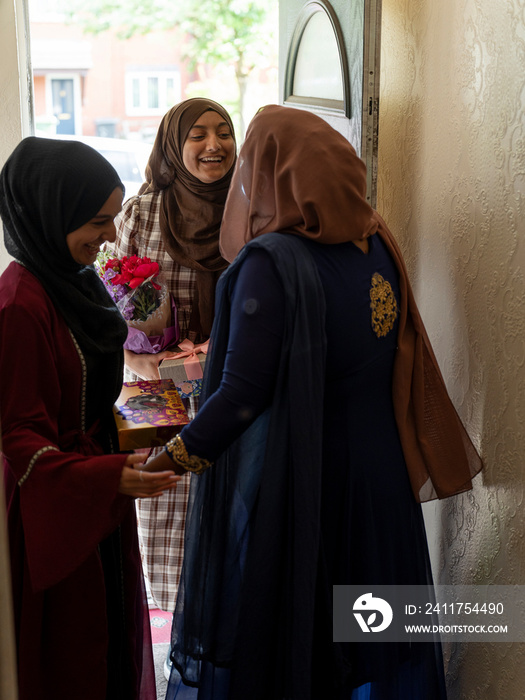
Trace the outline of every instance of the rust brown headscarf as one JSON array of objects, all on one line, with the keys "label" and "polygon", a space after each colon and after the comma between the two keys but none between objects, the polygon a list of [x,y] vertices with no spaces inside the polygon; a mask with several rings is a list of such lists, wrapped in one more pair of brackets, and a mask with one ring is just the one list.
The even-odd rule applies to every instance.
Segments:
[{"label": "rust brown headscarf", "polygon": [[366,238],[378,229],[378,216],[366,201],[366,168],[350,143],[322,119],[306,111],[273,105],[269,105],[261,110],[250,123],[233,179],[224,215],[220,243],[222,255],[231,262],[246,242],[262,234],[273,231],[292,232],[326,243],[335,243]]},{"label": "rust brown headscarf", "polygon": [[190,330],[195,332],[200,340],[209,336],[213,318],[215,285],[220,274],[228,264],[220,255],[218,242],[222,216],[234,165],[224,177],[217,181],[209,184],[201,182],[188,171],[183,162],[183,147],[191,127],[204,112],[211,110],[221,115],[228,124],[235,139],[234,130],[230,116],[222,106],[212,100],[194,97],[174,106],[164,117],[160,125],[146,170],[146,181],[140,189],[140,194],[163,190],[160,214],[160,227],[164,243],[169,254],[180,265],[196,270],[196,294],[194,299]]},{"label": "rust brown headscarf", "polygon": [[393,387],[394,411],[413,492],[418,501],[442,498],[470,489],[472,477],[482,469],[482,462],[451,401],[416,304],[400,249],[384,221],[366,202],[366,169],[349,142],[319,117],[306,111],[272,105],[262,109],[251,122],[238,161],[224,213],[220,242],[222,255],[231,262],[248,240],[272,231],[299,234],[327,244],[362,239],[377,232],[389,249],[400,275],[401,304],[398,344],[394,368]]}]

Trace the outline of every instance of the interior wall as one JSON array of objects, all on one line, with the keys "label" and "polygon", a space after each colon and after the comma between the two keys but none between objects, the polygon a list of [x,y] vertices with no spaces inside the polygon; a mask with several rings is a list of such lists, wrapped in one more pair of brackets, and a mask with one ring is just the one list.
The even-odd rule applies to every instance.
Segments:
[{"label": "interior wall", "polygon": [[[0,168],[22,137],[29,135],[31,127],[31,93],[30,88],[31,72],[26,40],[27,30],[26,0],[1,0],[0,5],[0,43],[1,51],[0,74],[0,125],[2,136],[0,140]],[[11,259],[4,247],[2,234],[0,238],[0,273],[8,265]]]},{"label": "interior wall", "polygon": [[[22,114],[17,45],[17,19],[15,11],[15,0],[9,1],[3,0],[0,4],[0,43],[2,54],[0,65],[0,127],[2,135],[0,142],[0,168],[22,136]],[[14,700],[18,697],[16,677],[16,660],[12,614],[11,589],[8,565],[7,538],[5,523],[5,508],[2,484],[0,490],[0,619],[2,623],[0,627],[0,700]],[[10,259],[3,245],[3,236],[0,236],[0,273],[6,267]]]},{"label": "interior wall", "polygon": [[[17,688],[16,655],[14,639],[14,633],[9,556],[7,526],[3,478],[0,482],[0,619],[2,623],[0,627],[0,700],[17,700],[18,695]],[[1,454],[0,456],[0,470],[3,469]],[[0,436],[0,450],[1,448],[1,434]]]},{"label": "interior wall", "polygon": [[[378,179],[378,206],[404,251],[419,305],[455,405],[482,454],[486,468],[470,493],[425,507],[437,583],[525,584],[525,519],[523,475],[525,468],[525,3],[521,0],[383,0]],[[445,650],[450,700],[477,698],[522,698],[525,685],[525,644],[469,644],[448,646]],[[520,621],[521,628],[525,637],[525,621]]]}]

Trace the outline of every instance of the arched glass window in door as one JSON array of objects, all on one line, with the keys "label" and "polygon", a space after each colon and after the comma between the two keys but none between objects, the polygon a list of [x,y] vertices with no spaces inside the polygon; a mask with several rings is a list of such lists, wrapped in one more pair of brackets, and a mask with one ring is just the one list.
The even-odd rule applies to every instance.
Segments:
[{"label": "arched glass window in door", "polygon": [[346,117],[351,117],[350,91],[348,67],[342,34],[337,17],[330,4],[322,0],[311,0],[303,8],[298,18],[289,49],[285,77],[284,101],[291,104],[320,107],[336,113],[343,113]]}]

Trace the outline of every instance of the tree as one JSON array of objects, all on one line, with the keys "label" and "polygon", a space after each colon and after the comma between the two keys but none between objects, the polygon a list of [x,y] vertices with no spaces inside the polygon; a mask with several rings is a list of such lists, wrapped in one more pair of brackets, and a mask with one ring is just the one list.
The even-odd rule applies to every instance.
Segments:
[{"label": "tree", "polygon": [[184,56],[190,70],[199,66],[232,66],[238,90],[237,106],[242,134],[245,130],[243,116],[248,79],[255,69],[272,65],[274,58],[274,41],[277,19],[278,0],[73,0],[73,4],[69,3],[68,13],[72,21],[83,26],[86,32],[97,33],[111,29],[116,30],[118,38],[126,39],[136,34],[145,34],[155,30],[180,29],[186,40]]}]

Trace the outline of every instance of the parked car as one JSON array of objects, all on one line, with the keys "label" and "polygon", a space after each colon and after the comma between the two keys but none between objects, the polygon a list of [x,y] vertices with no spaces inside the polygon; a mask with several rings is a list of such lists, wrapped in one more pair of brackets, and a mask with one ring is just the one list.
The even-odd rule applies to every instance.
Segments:
[{"label": "parked car", "polygon": [[[145,168],[152,148],[151,144],[142,142],[123,139],[74,135],[52,135],[51,138],[80,141],[92,147],[107,159],[117,171],[126,189],[125,199],[137,194],[141,185],[145,180]],[[40,135],[49,137],[48,133]]]}]

